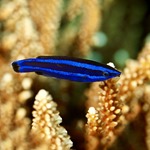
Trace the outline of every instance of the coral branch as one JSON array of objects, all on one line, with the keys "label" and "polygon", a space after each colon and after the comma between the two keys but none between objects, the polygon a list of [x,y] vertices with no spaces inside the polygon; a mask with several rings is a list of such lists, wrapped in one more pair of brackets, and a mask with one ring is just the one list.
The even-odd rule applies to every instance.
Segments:
[{"label": "coral branch", "polygon": [[122,74],[121,77],[120,81],[121,85],[118,96],[119,97],[124,101],[127,102],[134,96],[133,91],[135,91],[136,88],[142,85],[148,81],[150,80],[150,42],[147,42],[144,47],[141,53],[142,54],[139,54],[138,60],[131,60],[127,62],[127,65]]},{"label": "coral branch", "polygon": [[150,86],[146,86],[145,88],[144,97],[144,103],[145,101],[144,106],[144,110],[146,114],[145,116],[146,122],[147,123],[146,126],[146,139],[145,139],[147,144],[147,148],[150,149]]},{"label": "coral branch", "polygon": [[98,30],[100,23],[101,14],[98,0],[83,0],[83,18],[81,24],[81,26],[78,33],[74,43],[76,51],[77,50],[79,50],[79,56],[88,54],[89,49],[92,44],[92,38],[94,34]]},{"label": "coral branch", "polygon": [[54,150],[57,149],[70,149],[72,146],[72,142],[67,134],[67,132],[63,127],[59,125],[62,121],[62,119],[59,115],[59,113],[56,109],[57,104],[56,103],[52,101],[52,97],[44,90],[40,90],[35,99],[34,106],[35,111],[33,111],[33,117],[34,117],[32,125],[32,132],[34,132],[34,134],[38,134],[39,136],[43,138],[48,142],[49,148]]},{"label": "coral branch", "polygon": [[[92,87],[96,85],[97,84],[99,84],[98,97],[97,101],[96,99],[97,106],[94,108],[95,107],[90,107],[86,116],[88,120],[87,122],[88,134],[93,135],[93,138],[95,138],[99,139],[99,142],[96,149],[104,147],[108,147],[112,141],[114,141],[115,134],[114,130],[117,125],[119,124],[120,120],[121,113],[122,109],[122,103],[120,99],[117,99],[117,96],[119,87],[117,83],[117,79],[111,79],[104,82],[97,83],[93,83]],[[88,92],[87,95],[90,98],[88,99],[92,98],[93,95],[88,95]],[[88,144],[87,148],[89,149],[89,144]],[[90,141],[88,141],[89,142],[90,144]]]},{"label": "coral branch", "polygon": [[[138,115],[142,109],[140,107],[139,100],[144,98],[142,98],[144,94],[144,88],[139,88],[143,86],[149,81],[150,77],[150,42],[147,42],[144,47],[143,50],[136,61],[130,60],[127,65],[122,74],[119,81],[120,86],[117,85],[115,79],[110,80],[103,82],[97,83],[93,83],[91,88],[88,92],[87,94],[88,98],[88,107],[94,106],[94,108],[90,108],[87,114],[88,121],[87,125],[88,127],[89,137],[85,137],[89,140],[90,139],[92,134],[94,136],[92,137],[97,139],[97,145],[95,149],[103,148],[104,149],[108,147],[114,140],[115,139],[115,135],[116,133],[116,137],[122,132],[126,125]],[[89,144],[86,146],[89,148]],[[100,89],[97,87],[100,86]]]},{"label": "coral branch", "polygon": [[30,8],[31,14],[35,23],[36,23],[37,29],[40,35],[40,40],[44,48],[47,53],[51,53],[51,55],[54,54],[55,47],[57,34],[58,29],[61,15],[61,12],[62,0],[50,0],[52,1],[47,0],[43,2],[42,0],[32,0],[28,3],[30,4]]}]

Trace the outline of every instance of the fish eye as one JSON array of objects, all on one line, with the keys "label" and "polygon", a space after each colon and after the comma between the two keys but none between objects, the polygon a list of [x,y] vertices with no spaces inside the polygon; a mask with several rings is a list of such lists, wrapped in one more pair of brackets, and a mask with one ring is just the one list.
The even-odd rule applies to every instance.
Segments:
[{"label": "fish eye", "polygon": [[108,72],[103,72],[103,76],[107,76],[105,77],[109,76],[109,73]]}]

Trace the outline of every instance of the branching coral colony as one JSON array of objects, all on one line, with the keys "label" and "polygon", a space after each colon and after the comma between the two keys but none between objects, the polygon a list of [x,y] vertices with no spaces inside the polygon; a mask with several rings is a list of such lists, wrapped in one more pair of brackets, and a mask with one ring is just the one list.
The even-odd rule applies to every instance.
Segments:
[{"label": "branching coral colony", "polygon": [[72,142],[67,134],[67,132],[64,128],[59,125],[62,121],[62,119],[59,115],[59,113],[56,108],[57,104],[56,103],[52,101],[52,97],[44,90],[40,90],[36,97],[35,98],[34,106],[35,111],[33,111],[33,117],[34,117],[32,125],[32,132],[36,134],[38,133],[41,137],[45,139],[50,150],[51,149],[55,150],[58,149],[64,149],[69,150],[72,146]]},{"label": "branching coral colony", "polygon": [[[88,120],[87,121],[87,133],[86,137],[87,141],[87,149],[104,149],[108,148],[121,132],[124,129],[125,125],[135,118],[142,108],[141,107],[138,100],[141,99],[143,100],[143,103],[147,104],[146,111],[148,111],[147,116],[147,123],[149,128],[149,118],[148,120],[149,112],[149,95],[148,88],[146,83],[150,80],[150,42],[147,42],[144,47],[137,60],[137,61],[133,60],[129,60],[126,67],[123,72],[119,80],[115,79],[108,80],[104,82],[97,83],[93,83],[91,87],[87,93],[88,99],[87,106],[90,107],[86,116]],[[149,130],[147,128],[147,137],[149,137]],[[149,146],[149,138],[145,138]]]},{"label": "branching coral colony", "polygon": [[[0,62],[1,66],[0,77],[0,149],[3,150],[21,149],[25,150],[34,149],[52,150],[61,149],[71,149],[73,144],[67,132],[60,124],[62,120],[60,116],[55,103],[50,95],[47,91],[38,89],[38,95],[32,88],[35,78],[35,74],[29,74],[19,75],[14,73],[10,67],[11,60],[14,60],[45,55],[56,54],[56,42],[61,49],[58,53],[59,55],[63,54],[64,55],[71,54],[75,56],[85,56],[90,49],[92,42],[92,37],[98,29],[100,24],[101,16],[98,0],[72,0],[68,6],[66,13],[70,20],[77,17],[80,14],[84,14],[80,21],[79,30],[75,26],[66,29],[62,35],[59,42],[57,40],[59,21],[62,16],[62,0],[45,1],[45,3],[41,0],[33,0],[29,1],[23,0],[18,0],[8,1],[2,0],[2,8],[0,8],[0,20],[4,21],[3,26],[5,32],[3,35],[0,47]],[[87,123],[85,127],[86,131],[85,137],[86,141],[84,145],[85,149],[90,150],[107,149],[123,131],[127,124],[131,122],[142,110],[145,114],[146,126],[146,134],[145,141],[149,150],[150,148],[150,87],[147,83],[150,78],[150,42],[147,41],[137,60],[129,60],[126,67],[119,78],[108,80],[104,82],[94,82],[86,93],[88,99],[86,104],[87,110]],[[34,100],[33,95],[36,95],[34,104],[33,119],[27,117],[28,111],[26,104],[27,100],[31,98]],[[76,47],[77,49],[74,48],[70,50],[69,47]],[[54,86],[53,81],[50,85]],[[68,96],[66,91],[65,96]]]}]

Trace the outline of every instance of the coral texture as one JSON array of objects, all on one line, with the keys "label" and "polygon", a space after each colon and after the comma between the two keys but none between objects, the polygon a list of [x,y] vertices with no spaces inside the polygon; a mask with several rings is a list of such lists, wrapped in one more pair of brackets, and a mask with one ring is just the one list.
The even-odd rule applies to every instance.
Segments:
[{"label": "coral texture", "polygon": [[[150,71],[150,61],[149,14],[149,5],[148,1],[110,1],[106,0],[102,1],[94,0],[44,0],[1,0],[0,3],[0,98],[0,150],[12,150],[16,149],[27,150],[42,150],[62,150],[66,149],[89,150],[125,150],[127,149],[146,150],[150,149]],[[42,55],[58,55],[79,57],[92,59],[104,63],[113,62],[117,68],[122,72],[121,76],[110,80],[92,83],[79,83],[39,76],[33,73],[16,74],[10,65],[13,61],[26,58],[36,57]]]},{"label": "coral texture", "polygon": [[138,60],[129,60],[117,84],[116,79],[112,79],[101,83],[93,83],[90,89],[87,93],[88,98],[87,107],[90,107],[87,116],[86,116],[88,120],[87,125],[87,129],[89,137],[87,135],[87,140],[89,141],[87,145],[87,149],[91,149],[91,145],[90,141],[92,141],[91,138],[95,138],[99,141],[94,145],[93,149],[105,149],[114,141],[115,137],[123,131],[124,127],[138,115],[141,111],[139,103],[139,99],[143,99],[143,103],[145,102],[144,98],[144,94],[145,90],[139,88],[143,86],[150,80],[150,42],[146,42],[146,43],[142,51],[139,55]]},{"label": "coral texture", "polygon": [[33,106],[35,110],[34,112],[33,110],[33,117],[34,117],[32,125],[32,132],[33,130],[34,134],[38,134],[42,137],[47,141],[47,145],[49,145],[49,149],[54,149],[52,150],[61,149],[70,149],[72,146],[72,142],[67,134],[67,132],[64,128],[59,125],[62,121],[62,119],[59,115],[59,113],[56,108],[57,104],[56,103],[52,101],[52,97],[49,94],[48,96],[48,92],[44,90],[40,90],[38,94],[36,95],[35,99],[36,99]]},{"label": "coral texture", "polygon": [[[92,107],[90,107],[86,116],[88,120],[87,121],[87,128],[88,134],[93,136],[93,138],[96,138],[99,142],[96,143],[99,144],[94,146],[93,149],[97,149],[100,147],[104,146],[104,147],[108,146],[108,143],[112,143],[110,142],[114,141],[115,131],[115,127],[120,124],[121,118],[120,118],[122,111],[122,103],[121,99],[117,99],[118,92],[119,90],[119,86],[117,82],[117,79],[111,79],[104,82],[96,83],[93,84],[87,95],[89,99],[88,101],[88,105],[91,106],[92,104]],[[91,144],[91,137],[89,137],[88,140],[88,145],[92,145]],[[96,91],[98,93],[97,97],[94,96],[95,94]],[[95,102],[91,102],[91,100],[93,101]],[[90,146],[89,147],[89,149],[91,149]]]}]

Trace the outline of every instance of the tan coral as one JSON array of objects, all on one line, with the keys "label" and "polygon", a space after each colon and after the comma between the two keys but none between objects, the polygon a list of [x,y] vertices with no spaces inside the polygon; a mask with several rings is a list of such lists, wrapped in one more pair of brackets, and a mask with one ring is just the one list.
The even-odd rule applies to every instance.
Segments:
[{"label": "tan coral", "polygon": [[9,70],[9,65],[4,63],[3,62],[3,66],[0,68],[4,71],[0,73],[0,83],[1,81],[0,88],[0,132],[1,150],[18,148],[19,149],[23,147],[24,147],[25,150],[28,144],[27,139],[26,141],[29,131],[29,129],[30,119],[26,117],[27,112],[25,108],[23,107],[22,107],[27,100],[32,97],[32,93],[28,88],[28,95],[24,94],[26,95],[20,97],[20,93],[24,92],[24,90],[21,84],[23,78],[22,77],[18,77]]},{"label": "tan coral", "polygon": [[47,54],[49,54],[50,52],[51,55],[54,54],[56,41],[57,33],[60,22],[61,12],[62,0],[50,0],[52,1],[47,0],[43,2],[42,0],[32,0],[28,3],[30,4],[30,8],[31,14],[35,23],[36,23],[36,28],[37,26],[38,33],[40,36],[40,40]]},{"label": "tan coral", "polygon": [[71,1],[70,2],[70,3],[68,7],[66,12],[67,16],[68,19],[71,20],[75,18],[78,14],[80,14],[82,9],[81,9],[83,4],[83,0],[73,0]]},{"label": "tan coral", "polygon": [[[115,82],[110,82],[110,80],[101,83],[93,83],[92,87],[91,88],[87,94],[88,98],[88,103],[87,101],[88,106],[94,106],[96,110],[96,113],[91,122],[91,114],[87,113],[88,121],[88,125],[87,123],[89,133],[93,133],[95,138],[99,137],[99,142],[97,142],[97,145],[96,150],[99,146],[103,149],[107,148],[111,142],[111,139],[113,142],[115,135],[114,137],[114,133],[116,134],[116,138],[124,129],[126,125],[138,115],[141,111],[142,110],[138,100],[142,99],[144,92],[145,91],[143,87],[149,80],[150,74],[150,47],[150,43],[148,42],[147,42],[137,60],[128,61],[127,65],[122,74],[119,81],[117,82],[121,85],[115,89],[113,88],[117,86]],[[91,139],[91,135],[88,136],[87,139]],[[119,124],[118,128],[113,128],[118,125]],[[95,95],[100,95],[99,98]],[[100,89],[98,89],[98,84],[100,87]],[[110,114],[112,110],[113,114]],[[94,130],[97,131],[94,133]],[[120,113],[122,113],[121,117]],[[89,148],[88,144],[87,147]],[[108,93],[109,90],[109,95]]]},{"label": "tan coral", "polygon": [[143,107],[143,111],[144,111],[146,115],[145,114],[146,124],[146,138],[145,139],[148,149],[150,149],[150,86],[149,85],[145,87],[144,98],[144,102],[145,102]]},{"label": "tan coral", "polygon": [[100,23],[101,14],[100,9],[100,5],[98,1],[99,0],[83,0],[83,18],[81,22],[81,25],[74,44],[75,46],[75,50],[79,50],[79,52],[77,52],[79,56],[83,55],[83,56],[87,54],[91,45],[92,45],[92,38],[95,32],[98,30]]},{"label": "tan coral", "polygon": [[[117,99],[117,96],[119,87],[117,83],[117,79],[112,79],[102,82],[99,83],[99,97],[97,101],[97,107],[90,107],[88,112],[86,116],[88,120],[87,123],[87,129],[90,135],[89,136],[93,135],[93,138],[96,138],[100,140],[97,146],[97,148],[107,147],[114,139],[115,135],[114,129],[120,122],[120,118],[122,111],[122,103],[120,99]],[[93,87],[94,85],[96,83],[93,83]],[[88,141],[89,143],[91,142],[89,141]]]},{"label": "tan coral", "polygon": [[127,64],[126,68],[125,68],[123,73],[122,73],[120,81],[121,85],[118,96],[119,97],[124,101],[127,102],[131,99],[133,95],[133,91],[138,87],[142,85],[147,81],[150,79],[150,43],[148,42],[146,42],[144,47],[141,53],[139,56],[137,61],[133,60],[128,61]]},{"label": "tan coral", "polygon": [[[66,43],[62,37],[58,51],[64,46],[65,51],[58,52],[59,55],[68,53],[77,50],[76,56],[80,56],[87,55],[91,45],[92,45],[92,37],[99,27],[101,19],[101,12],[100,8],[104,2],[103,12],[105,13],[105,8],[109,9],[111,1],[106,1],[99,4],[97,0],[76,0],[72,0],[69,9],[67,10],[70,21],[72,21],[79,14],[84,16],[79,16],[79,20],[70,28],[66,30],[63,29],[58,31],[60,16],[61,14],[62,0],[58,1],[45,1],[48,5],[39,0],[35,1],[17,0],[10,1],[2,0],[0,11],[0,19],[2,22],[2,29],[4,29],[0,44],[0,63],[1,67],[0,76],[0,143],[1,150],[10,149],[22,149],[26,150],[31,149],[39,150],[42,149],[46,150],[51,149],[55,149],[61,143],[60,139],[64,139],[63,142],[71,146],[72,143],[64,128],[59,125],[61,120],[57,110],[48,111],[48,115],[35,113],[36,117],[43,116],[41,122],[35,118],[35,132],[30,132],[31,120],[32,119],[27,117],[32,107],[31,105],[26,103],[28,99],[34,99],[33,96],[34,92],[46,85],[39,83],[37,87],[34,74],[21,74],[21,75],[14,73],[11,67],[11,62],[17,59],[21,59],[26,58],[52,54],[55,50],[57,36],[57,32],[61,32],[63,30]],[[87,131],[85,137],[88,143],[82,144],[89,149],[106,149],[115,138],[119,136],[127,125],[134,121],[134,120],[141,111],[145,111],[145,118],[146,124],[145,128],[146,134],[145,139],[147,147],[150,148],[149,102],[149,87],[147,87],[150,77],[150,42],[147,41],[142,51],[139,55],[137,60],[129,60],[120,78],[120,86],[118,87],[118,82],[114,82],[110,81],[93,83],[91,88],[87,92],[88,99],[87,106],[89,110],[87,114]],[[50,108],[47,101],[43,101],[42,105],[37,111],[47,113],[47,109]],[[72,136],[81,139],[83,135],[76,133]],[[65,85],[65,97],[69,97],[68,90]],[[74,45],[77,49],[73,49],[71,48],[75,37],[76,37]],[[47,95],[45,99],[49,101],[52,98]],[[72,125],[70,130],[76,131]],[[53,137],[52,144],[48,140]],[[56,88],[55,84],[51,83],[52,87]],[[74,88],[74,84],[70,83],[73,90]],[[57,135],[56,137],[51,136],[51,133]],[[140,122],[140,125],[145,125],[144,122]],[[54,122],[58,124],[57,129]],[[57,108],[52,103],[53,108]],[[40,14],[38,15],[33,13],[36,12]],[[73,24],[68,23],[69,27]],[[63,86],[62,91],[64,91],[64,84]],[[38,17],[42,15],[42,19]],[[144,102],[144,106],[140,105]],[[54,120],[50,120],[53,116]],[[51,128],[53,124],[55,128]],[[39,128],[42,130],[37,131]]]},{"label": "tan coral", "polygon": [[42,137],[48,142],[50,149],[54,150],[57,149],[70,149],[72,146],[72,142],[67,134],[67,132],[63,127],[59,125],[62,121],[62,119],[59,115],[59,113],[56,108],[56,103],[52,101],[52,98],[49,94],[48,96],[48,92],[44,90],[40,90],[35,99],[34,106],[35,111],[33,111],[33,117],[34,117],[32,125],[32,131],[37,134],[41,137]]},{"label": "tan coral", "polygon": [[[2,9],[4,7],[2,10],[1,19],[3,20],[1,21],[6,20],[4,25],[5,33],[3,36],[1,46],[2,50],[6,53],[8,51],[12,50],[11,53],[11,55],[12,59],[16,59],[18,55],[22,55],[25,57],[34,57],[42,53],[46,52],[41,44],[39,40],[38,33],[35,29],[33,24],[34,24],[30,15],[27,1],[25,0],[21,1],[15,0],[13,2],[5,3],[2,5]],[[11,12],[8,10],[11,9]],[[9,9],[6,8],[8,7]]]}]

